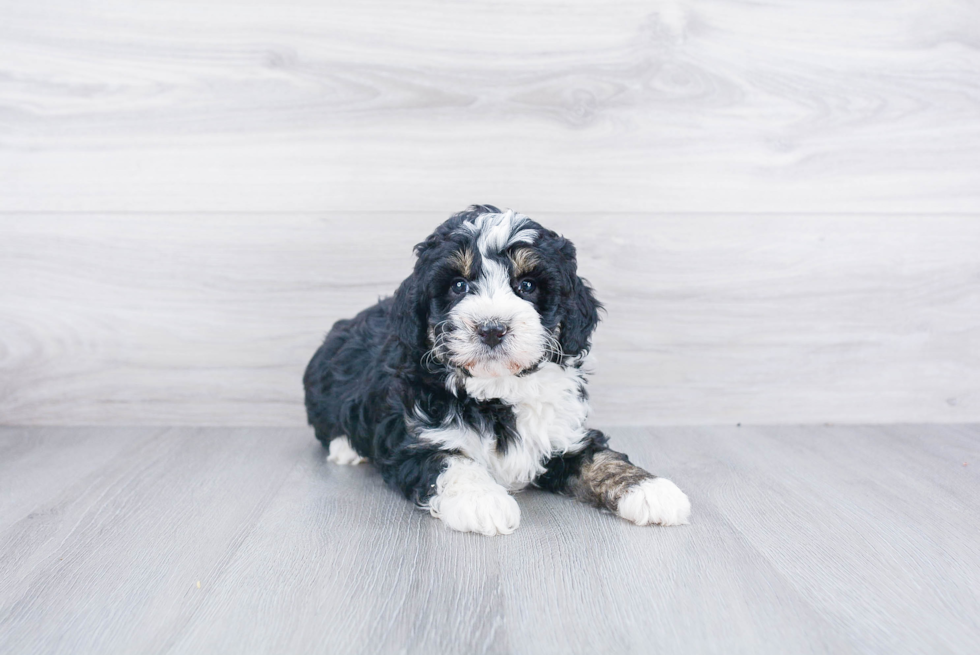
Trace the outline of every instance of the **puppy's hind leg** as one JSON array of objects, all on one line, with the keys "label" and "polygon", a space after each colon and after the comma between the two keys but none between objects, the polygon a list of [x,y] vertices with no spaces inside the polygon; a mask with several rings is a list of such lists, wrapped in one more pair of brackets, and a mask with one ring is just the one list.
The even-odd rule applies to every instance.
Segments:
[{"label": "puppy's hind leg", "polygon": [[359,455],[352,447],[349,440],[346,436],[340,436],[332,439],[329,444],[329,453],[326,460],[339,465],[357,465],[367,461],[367,459]]},{"label": "puppy's hind leg", "polygon": [[590,431],[590,439],[587,447],[577,453],[556,457],[548,462],[546,471],[534,482],[541,488],[573,496],[582,501],[609,510],[638,525],[657,524],[667,526],[688,524],[691,508],[690,500],[672,481],[653,475],[631,463],[626,455],[609,449],[606,444],[608,440],[600,431]]}]

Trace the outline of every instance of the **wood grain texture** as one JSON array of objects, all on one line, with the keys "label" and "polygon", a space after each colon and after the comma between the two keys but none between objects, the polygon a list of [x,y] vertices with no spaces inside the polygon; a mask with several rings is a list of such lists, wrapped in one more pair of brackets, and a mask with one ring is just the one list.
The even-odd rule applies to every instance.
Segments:
[{"label": "wood grain texture", "polygon": [[[534,216],[578,243],[581,269],[609,310],[595,337],[596,375],[591,386],[596,421],[605,424],[669,424],[827,422],[980,421],[980,222],[976,216],[788,216],[604,214],[544,214]],[[316,347],[334,320],[350,316],[393,290],[412,268],[412,249],[444,216],[425,213],[338,213],[313,215],[25,214],[0,217],[0,424],[303,425],[301,374]]]},{"label": "wood grain texture", "polygon": [[980,206],[980,5],[970,0],[863,1],[631,0],[608,4],[588,0],[508,1],[474,3],[366,1],[158,0],[134,5],[116,0],[17,2],[0,2],[0,210],[201,211],[444,210],[487,199],[527,211],[918,212],[978,212]]},{"label": "wood grain texture", "polygon": [[[902,426],[624,428],[613,432],[613,445],[630,453],[633,460],[677,481],[693,498],[693,523],[684,528],[639,528],[565,498],[537,492],[519,494],[523,525],[512,536],[492,538],[451,532],[389,490],[370,467],[346,468],[329,465],[307,429],[0,428],[0,465],[24,477],[12,485],[4,474],[0,531],[0,651],[13,655],[94,652],[197,653],[753,653],[973,653],[980,634],[980,499],[980,425]],[[69,455],[79,464],[76,473],[63,467]]]}]

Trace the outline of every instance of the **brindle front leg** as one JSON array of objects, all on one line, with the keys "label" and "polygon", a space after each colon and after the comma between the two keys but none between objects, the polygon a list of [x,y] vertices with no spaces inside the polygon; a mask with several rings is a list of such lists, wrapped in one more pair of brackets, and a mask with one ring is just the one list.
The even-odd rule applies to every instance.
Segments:
[{"label": "brindle front leg", "polygon": [[671,481],[653,475],[631,463],[626,455],[609,449],[607,445],[608,439],[600,431],[591,430],[584,449],[576,453],[555,457],[547,463],[545,472],[534,481],[541,488],[572,496],[583,502],[612,511],[623,518],[639,525],[656,524],[668,526],[688,523],[691,505],[685,494]]}]

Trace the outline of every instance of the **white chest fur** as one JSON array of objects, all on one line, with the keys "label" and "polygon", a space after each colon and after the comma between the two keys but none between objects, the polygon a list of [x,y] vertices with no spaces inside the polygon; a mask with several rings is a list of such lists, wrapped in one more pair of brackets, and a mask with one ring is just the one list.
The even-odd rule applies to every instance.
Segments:
[{"label": "white chest fur", "polygon": [[498,452],[494,435],[481,435],[468,426],[453,424],[420,433],[420,439],[459,451],[487,468],[496,481],[511,490],[523,488],[544,471],[544,463],[554,455],[576,450],[585,437],[585,421],[589,411],[588,402],[579,394],[585,378],[583,371],[575,368],[564,368],[548,362],[533,373],[522,377],[506,376],[491,378],[466,378],[465,387],[468,395],[479,400],[499,399],[513,408],[519,439],[507,447],[505,452]]}]

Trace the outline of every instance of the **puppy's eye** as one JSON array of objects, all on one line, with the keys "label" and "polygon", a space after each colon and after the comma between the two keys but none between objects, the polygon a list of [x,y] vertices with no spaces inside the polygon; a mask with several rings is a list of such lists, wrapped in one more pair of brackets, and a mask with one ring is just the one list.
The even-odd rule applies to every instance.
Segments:
[{"label": "puppy's eye", "polygon": [[462,279],[457,279],[452,283],[450,288],[453,293],[461,295],[467,293],[469,289],[469,284],[466,280]]},{"label": "puppy's eye", "polygon": [[527,294],[531,293],[536,289],[537,285],[532,279],[526,279],[521,281],[518,287],[519,292],[523,294]]}]

